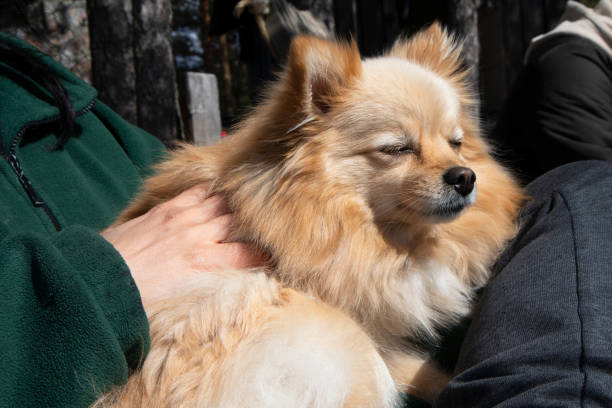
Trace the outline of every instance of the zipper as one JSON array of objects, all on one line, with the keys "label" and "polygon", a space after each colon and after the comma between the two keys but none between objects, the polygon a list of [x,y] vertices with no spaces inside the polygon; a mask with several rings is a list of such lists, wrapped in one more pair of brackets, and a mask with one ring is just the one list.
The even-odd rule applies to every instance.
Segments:
[{"label": "zipper", "polygon": [[14,153],[10,153],[5,157],[18,178],[22,186],[28,195],[34,207],[38,207],[42,208],[50,219],[56,231],[61,231],[61,226],[57,218],[36,191],[29,180],[25,175],[21,166],[15,154]]},{"label": "zipper", "polygon": [[25,175],[21,166],[15,154],[10,152],[6,157],[6,158],[11,167],[17,176],[22,186],[27,193],[32,203],[36,207],[40,207],[45,204],[31,184],[29,180]]},{"label": "zipper", "polygon": [[[15,153],[16,148],[23,137],[27,129],[36,126],[51,123],[60,119],[60,115],[49,118],[28,123],[20,129],[10,146],[8,153],[3,154],[12,169],[17,176],[20,183],[27,194],[33,206],[38,208],[42,208],[50,219],[55,229],[59,232],[62,228],[57,218],[48,206],[33,187],[30,181],[25,174]],[[75,113],[75,118],[80,116],[92,109],[96,102],[95,98],[82,109]]]}]

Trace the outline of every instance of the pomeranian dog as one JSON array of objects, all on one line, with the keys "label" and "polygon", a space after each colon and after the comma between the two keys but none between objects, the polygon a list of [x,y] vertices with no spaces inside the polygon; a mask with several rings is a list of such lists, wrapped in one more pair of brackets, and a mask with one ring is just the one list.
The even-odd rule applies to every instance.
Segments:
[{"label": "pomeranian dog", "polygon": [[202,274],[183,292],[163,300],[149,310],[152,348],[142,367],[125,385],[102,398],[98,406],[193,407],[223,408],[246,407],[397,407],[400,390],[432,402],[448,380],[418,347],[424,337],[435,342],[439,328],[451,325],[470,312],[473,292],[487,282],[490,266],[516,229],[515,220],[524,193],[505,169],[492,159],[487,145],[480,136],[474,100],[460,56],[460,46],[437,23],[409,39],[399,39],[386,55],[362,60],[356,45],[301,36],[293,41],[285,70],[262,104],[233,134],[212,147],[185,146],[159,166],[140,197],[126,210],[120,220],[128,220],[200,183],[211,183],[211,192],[225,195],[234,213],[236,236],[270,253],[274,267]]}]

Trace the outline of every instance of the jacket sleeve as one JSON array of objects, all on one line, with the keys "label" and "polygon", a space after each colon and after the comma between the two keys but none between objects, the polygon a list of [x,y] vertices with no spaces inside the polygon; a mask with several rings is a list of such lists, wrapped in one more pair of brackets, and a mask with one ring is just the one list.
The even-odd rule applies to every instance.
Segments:
[{"label": "jacket sleeve", "polygon": [[93,111],[96,116],[116,138],[119,144],[130,158],[135,168],[139,171],[140,175],[144,178],[152,174],[154,165],[166,157],[167,153],[166,148],[160,140],[142,129],[124,120],[115,112],[102,102],[97,100],[94,106]]},{"label": "jacket sleeve", "polygon": [[546,142],[560,145],[575,153],[573,159],[585,159],[612,160],[612,84],[612,60],[606,52],[590,41],[580,38],[572,38],[546,52],[533,63],[538,77],[537,90],[539,97],[536,101],[536,119],[544,139],[539,146],[545,147]]},{"label": "jacket sleeve", "polygon": [[139,293],[124,261],[114,247],[92,229],[74,225],[50,237],[33,233],[10,234],[2,224],[0,228],[0,288],[4,294],[0,298],[0,347],[2,374],[0,385],[0,406],[86,407],[91,404],[99,394],[113,386],[127,381],[128,373],[139,365],[148,351],[150,341],[147,319],[142,306]]},{"label": "jacket sleeve", "polygon": [[592,159],[612,161],[612,62],[612,58],[591,41],[573,35],[556,37],[540,47],[529,60],[514,84],[491,134],[493,139],[501,145],[499,151],[510,164],[522,173],[528,181],[560,165],[574,161]]}]

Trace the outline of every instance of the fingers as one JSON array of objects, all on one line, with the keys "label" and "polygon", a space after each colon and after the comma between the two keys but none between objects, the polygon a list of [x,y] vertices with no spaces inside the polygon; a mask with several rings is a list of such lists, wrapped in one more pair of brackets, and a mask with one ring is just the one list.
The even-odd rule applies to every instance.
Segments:
[{"label": "fingers", "polygon": [[183,209],[179,209],[180,215],[184,220],[185,223],[193,225],[198,224],[211,222],[218,218],[231,213],[228,205],[222,197],[218,195],[214,195],[195,205]]},{"label": "fingers", "polygon": [[183,225],[195,225],[209,222],[220,216],[230,213],[230,209],[226,201],[220,195],[215,195],[205,198],[200,194],[204,191],[199,188],[197,192],[189,190],[190,194],[178,196],[174,199],[160,205],[150,211],[150,216],[156,218],[159,223],[167,223],[172,222]]},{"label": "fingers", "polygon": [[209,193],[209,188],[208,184],[199,184],[183,192],[174,198],[160,205],[168,208],[179,207],[185,207],[195,205],[204,201],[207,197]]},{"label": "fingers", "polygon": [[189,229],[189,233],[193,240],[206,243],[220,243],[228,239],[232,226],[232,218],[231,214],[224,214],[197,226],[195,226]]},{"label": "fingers", "polygon": [[212,220],[212,219],[231,212],[229,207],[225,199],[218,195],[214,195],[210,197],[205,199],[202,204],[194,206],[200,210],[202,215],[205,220]]}]

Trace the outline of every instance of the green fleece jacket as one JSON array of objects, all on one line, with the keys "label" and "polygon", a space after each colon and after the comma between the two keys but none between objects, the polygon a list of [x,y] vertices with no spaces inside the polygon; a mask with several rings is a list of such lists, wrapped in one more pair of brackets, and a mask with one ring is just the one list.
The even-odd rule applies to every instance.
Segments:
[{"label": "green fleece jacket", "polygon": [[128,373],[139,365],[149,349],[148,324],[137,289],[126,265],[117,251],[97,233],[109,225],[136,192],[154,161],[163,156],[164,148],[157,139],[124,121],[96,98],[96,91],[50,58],[21,41],[0,33],[0,42],[13,44],[34,55],[61,78],[77,113],[77,123],[82,130],[79,135],[70,139],[62,150],[52,151],[59,114],[48,93],[28,77],[0,61],[0,250],[0,407],[85,407],[94,401],[97,395],[127,380]]}]

